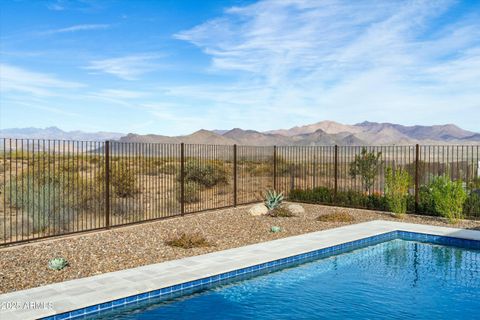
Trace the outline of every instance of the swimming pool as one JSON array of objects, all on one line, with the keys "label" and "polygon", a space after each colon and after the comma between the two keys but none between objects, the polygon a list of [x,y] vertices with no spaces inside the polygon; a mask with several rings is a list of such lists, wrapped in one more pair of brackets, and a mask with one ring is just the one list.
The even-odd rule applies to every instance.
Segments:
[{"label": "swimming pool", "polygon": [[[477,244],[471,249],[399,239],[395,239],[332,256],[327,252],[319,259],[281,270],[270,268],[257,271],[256,276],[244,275],[250,279],[237,279],[231,284],[227,278],[222,285],[207,286],[200,292],[190,294],[186,291],[168,296],[115,309],[88,319],[303,319],[311,318],[320,319],[342,318],[357,319],[373,318],[404,319],[473,319],[478,316],[480,308],[480,251]],[[436,242],[458,245],[453,238],[439,237]],[[403,234],[401,238],[408,239],[408,234]]]}]

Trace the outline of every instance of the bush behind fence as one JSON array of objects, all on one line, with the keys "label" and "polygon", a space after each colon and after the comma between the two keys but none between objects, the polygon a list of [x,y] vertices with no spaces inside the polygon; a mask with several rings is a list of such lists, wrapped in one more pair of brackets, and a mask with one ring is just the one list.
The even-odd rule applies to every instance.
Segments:
[{"label": "bush behind fence", "polygon": [[0,245],[169,217],[206,210],[233,206],[260,201],[268,188],[281,191],[292,200],[387,210],[389,205],[384,198],[387,169],[402,170],[409,174],[408,211],[435,215],[427,189],[436,177],[446,175],[452,180],[461,182],[468,195],[464,208],[464,215],[475,218],[480,217],[480,146],[369,146],[365,147],[347,146],[287,146],[269,147],[139,143],[72,141],[4,138],[0,142],[0,181],[1,185],[0,214]]}]

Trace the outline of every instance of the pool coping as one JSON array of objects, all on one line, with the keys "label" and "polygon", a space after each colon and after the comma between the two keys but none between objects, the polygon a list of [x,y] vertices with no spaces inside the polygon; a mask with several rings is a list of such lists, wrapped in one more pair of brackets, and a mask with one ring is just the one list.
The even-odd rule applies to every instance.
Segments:
[{"label": "pool coping", "polygon": [[194,286],[216,281],[268,267],[288,263],[301,258],[335,246],[341,248],[364,242],[366,238],[384,241],[395,232],[408,232],[426,235],[480,241],[480,231],[380,220],[376,220],[271,241],[175,260],[78,279],[0,295],[0,318],[25,320],[42,318],[57,319],[72,319],[77,316],[85,315],[86,311],[95,312],[131,302],[153,298],[177,290],[189,289]]}]

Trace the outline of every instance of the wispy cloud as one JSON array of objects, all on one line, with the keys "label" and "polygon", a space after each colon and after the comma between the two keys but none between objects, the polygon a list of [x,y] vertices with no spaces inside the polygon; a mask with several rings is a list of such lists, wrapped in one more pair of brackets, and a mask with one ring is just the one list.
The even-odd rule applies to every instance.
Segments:
[{"label": "wispy cloud", "polygon": [[[169,93],[182,97],[189,96],[233,107],[236,101],[243,101],[244,111],[267,115],[270,111],[276,121],[275,126],[285,121],[285,114],[298,115],[300,109],[305,119],[330,117],[345,121],[358,121],[360,116],[400,122],[408,118],[404,110],[409,109],[419,114],[418,122],[436,106],[450,105],[449,113],[453,115],[460,106],[457,102],[462,101],[462,108],[477,106],[480,98],[480,67],[480,21],[478,13],[444,25],[438,23],[440,17],[456,6],[455,1],[363,1],[326,1],[290,0],[282,1],[269,0],[242,7],[230,8],[221,16],[176,34],[175,38],[193,43],[211,58],[211,71],[230,74],[236,80],[222,85],[201,85],[188,88],[172,88]],[[226,88],[235,87],[235,92]]]},{"label": "wispy cloud", "polygon": [[102,29],[106,29],[110,28],[110,25],[106,24],[83,24],[79,25],[75,25],[68,27],[57,29],[48,30],[40,33],[40,34],[45,35],[57,34],[62,33],[69,33],[81,31],[97,30]]},{"label": "wispy cloud", "polygon": [[66,6],[66,2],[63,0],[55,0],[47,4],[47,8],[50,10],[57,11],[61,11],[65,10]]},{"label": "wispy cloud", "polygon": [[85,67],[85,69],[110,74],[125,80],[137,80],[139,76],[157,69],[160,65],[155,61],[162,56],[161,55],[155,54],[140,54],[136,55],[132,55],[121,57],[98,60],[91,61],[89,65]]},{"label": "wispy cloud", "polygon": [[0,64],[0,92],[22,92],[40,96],[52,96],[57,95],[59,89],[77,89],[85,86],[85,85],[77,82],[67,81],[61,79],[54,75],[32,71],[8,64]]}]

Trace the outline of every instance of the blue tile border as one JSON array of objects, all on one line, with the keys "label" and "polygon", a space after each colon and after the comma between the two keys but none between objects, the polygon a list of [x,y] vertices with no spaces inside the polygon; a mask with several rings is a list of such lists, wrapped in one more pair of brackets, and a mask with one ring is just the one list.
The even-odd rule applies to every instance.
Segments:
[{"label": "blue tile border", "polygon": [[183,283],[111,301],[104,303],[83,308],[60,314],[43,318],[43,320],[78,319],[83,318],[121,307],[158,298],[176,296],[195,292],[215,286],[222,282],[238,280],[242,278],[249,278],[262,273],[275,271],[300,264],[319,259],[348,252],[357,249],[396,239],[459,247],[469,249],[480,250],[480,241],[460,238],[397,230],[348,242],[317,250],[251,266],[216,275],[198,279]]}]

